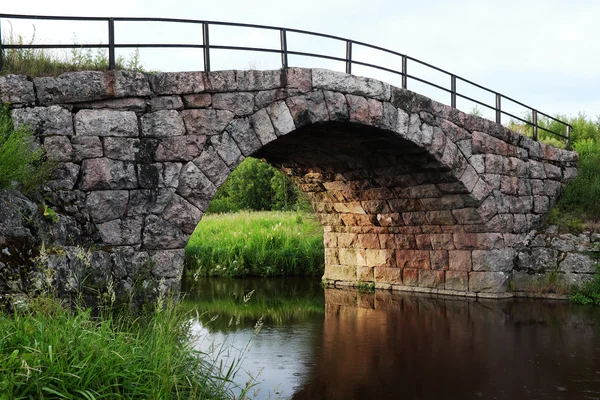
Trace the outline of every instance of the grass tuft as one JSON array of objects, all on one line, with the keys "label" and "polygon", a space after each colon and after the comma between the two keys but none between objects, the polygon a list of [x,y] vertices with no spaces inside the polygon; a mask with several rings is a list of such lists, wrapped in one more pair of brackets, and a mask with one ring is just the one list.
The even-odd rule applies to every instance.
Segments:
[{"label": "grass tuft", "polygon": [[323,233],[322,226],[309,214],[294,212],[242,212],[233,214],[219,214],[205,215],[192,236],[186,248],[186,265],[188,274],[196,276],[258,276],[263,277],[286,276],[319,276],[323,274],[324,262]]}]

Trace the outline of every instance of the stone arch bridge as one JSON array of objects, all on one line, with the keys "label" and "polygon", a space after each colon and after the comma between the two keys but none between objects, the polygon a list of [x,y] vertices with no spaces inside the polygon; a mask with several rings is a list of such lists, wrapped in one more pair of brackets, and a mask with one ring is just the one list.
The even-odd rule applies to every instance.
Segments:
[{"label": "stone arch bridge", "polygon": [[95,244],[95,259],[125,289],[131,287],[139,260],[153,259],[152,276],[177,284],[182,272],[185,245],[218,188],[247,155],[263,158],[289,175],[308,196],[325,230],[325,280],[340,285],[373,282],[380,288],[421,290],[452,294],[505,293],[513,272],[516,249],[557,199],[562,187],[577,174],[577,154],[533,141],[489,120],[466,114],[412,92],[379,81],[321,69],[288,68],[283,70],[195,72],[145,74],[121,71],[68,73],[57,77],[6,76],[0,83],[0,100],[11,103],[14,124],[34,127],[49,155],[60,162],[56,177],[45,187],[48,201],[66,215],[70,225],[86,232]]}]

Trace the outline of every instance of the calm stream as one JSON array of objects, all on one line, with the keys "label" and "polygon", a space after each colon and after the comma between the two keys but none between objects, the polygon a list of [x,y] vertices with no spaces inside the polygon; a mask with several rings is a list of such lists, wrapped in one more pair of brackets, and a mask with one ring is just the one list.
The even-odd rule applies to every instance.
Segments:
[{"label": "calm stream", "polygon": [[[201,279],[197,282],[186,282],[188,303],[203,314],[194,323],[194,330],[199,336],[196,347],[219,357],[228,363],[240,362],[235,381],[242,385],[252,376],[256,383],[248,395],[258,398],[336,399],[600,399],[600,311],[559,301],[525,300],[480,300],[382,292],[363,294],[352,290],[322,289],[319,282],[306,279]],[[262,328],[255,334],[257,322],[262,315]]]}]

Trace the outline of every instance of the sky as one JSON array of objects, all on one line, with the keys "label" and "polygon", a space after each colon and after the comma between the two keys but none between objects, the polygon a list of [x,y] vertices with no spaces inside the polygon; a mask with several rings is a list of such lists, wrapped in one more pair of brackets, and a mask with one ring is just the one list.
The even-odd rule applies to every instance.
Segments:
[{"label": "sky", "polygon": [[[180,18],[271,25],[320,32],[368,43],[406,54],[506,95],[548,114],[576,115],[581,111],[594,120],[600,113],[600,0],[453,0],[347,0],[343,1],[323,0],[213,0],[209,1],[163,0],[130,1],[126,0],[44,0],[4,1],[0,12],[17,14]],[[75,36],[77,43],[108,43],[106,23],[91,23],[23,21],[1,19],[2,33],[6,36],[9,30],[30,39],[35,25],[36,40],[41,43],[72,43]],[[200,26],[162,23],[116,22],[115,29],[116,43],[202,43]],[[202,55],[200,49],[141,49],[140,58],[146,69],[173,71],[202,69]],[[211,44],[250,46],[279,48],[279,32],[211,26]],[[213,50],[211,54],[211,69],[280,69],[280,57],[276,54],[222,51]],[[313,52],[345,57],[345,42],[288,34],[289,50]],[[400,70],[400,58],[354,46],[352,56],[362,61]],[[410,61],[407,67],[410,73],[449,88],[451,78]],[[290,57],[290,66],[329,68],[344,71],[344,63],[299,57]],[[399,76],[355,65],[352,73],[372,77],[400,86]],[[409,79],[408,88],[448,104],[450,95]],[[494,97],[459,81],[457,91],[489,104],[494,105]],[[526,110],[505,100],[502,108],[521,117]],[[459,99],[458,107],[465,111],[473,110],[473,103]],[[492,112],[480,107],[486,117],[492,117]],[[126,57],[132,50],[119,50]]]}]

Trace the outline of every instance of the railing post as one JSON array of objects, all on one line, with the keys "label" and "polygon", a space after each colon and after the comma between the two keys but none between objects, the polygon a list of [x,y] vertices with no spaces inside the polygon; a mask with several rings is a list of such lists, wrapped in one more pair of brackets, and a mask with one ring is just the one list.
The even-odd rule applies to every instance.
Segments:
[{"label": "railing post", "polygon": [[352,59],[352,41],[348,40],[346,43],[346,72],[347,74],[351,74]]},{"label": "railing post", "polygon": [[496,105],[495,109],[496,113],[496,123],[501,124],[501,113],[502,115],[501,108],[501,95],[498,93],[497,92],[495,96],[496,98]]},{"label": "railing post", "polygon": [[455,75],[451,75],[451,106],[452,108],[456,108],[456,102],[457,98],[456,93],[456,77]]},{"label": "railing post", "polygon": [[408,56],[404,55],[402,57],[402,87],[403,89],[407,89],[407,57]]},{"label": "railing post", "polygon": [[571,149],[571,127],[570,125],[566,125],[566,130],[567,142],[566,149],[569,150]]},{"label": "railing post", "polygon": [[532,114],[533,134],[533,140],[538,141],[538,125],[537,110],[532,110]]},{"label": "railing post", "polygon": [[280,30],[281,51],[282,64],[282,68],[287,69],[288,67],[287,41],[286,32],[285,28]]},{"label": "railing post", "polygon": [[204,68],[204,72],[210,72],[210,59],[209,46],[210,48],[209,41],[209,25],[206,21],[202,23],[203,45],[203,52]]},{"label": "railing post", "polygon": [[108,52],[109,66],[109,70],[113,70],[116,68],[115,57],[115,46],[114,23],[114,19],[109,17],[108,22],[108,35],[109,45]]}]

